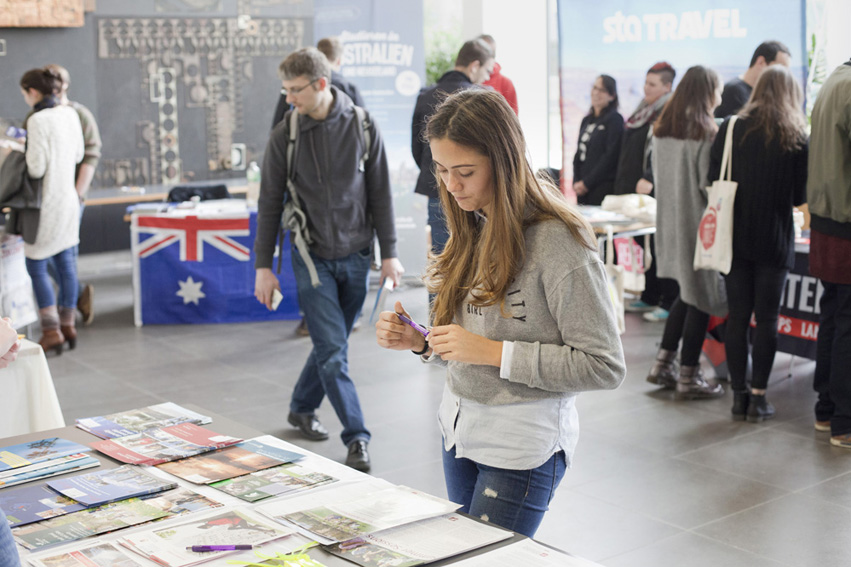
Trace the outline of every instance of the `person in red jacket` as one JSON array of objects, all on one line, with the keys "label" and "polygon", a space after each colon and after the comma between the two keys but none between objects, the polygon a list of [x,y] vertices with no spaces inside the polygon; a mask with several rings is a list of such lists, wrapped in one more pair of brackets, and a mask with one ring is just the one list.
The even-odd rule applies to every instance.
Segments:
[{"label": "person in red jacket", "polygon": [[[519,115],[517,96],[513,82],[508,78],[501,74],[501,66],[495,62],[489,79],[482,84],[491,87],[504,96],[506,100],[515,113]],[[487,34],[483,34],[476,38],[484,41],[489,45],[495,57],[496,51],[496,44],[494,38]]]}]

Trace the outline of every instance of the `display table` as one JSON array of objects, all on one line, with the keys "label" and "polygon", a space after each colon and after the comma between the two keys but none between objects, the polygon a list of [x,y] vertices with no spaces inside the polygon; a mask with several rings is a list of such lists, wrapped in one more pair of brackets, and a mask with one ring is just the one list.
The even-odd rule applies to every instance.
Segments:
[{"label": "display table", "polygon": [[[131,210],[131,247],[133,259],[134,317],[137,327],[146,324],[225,323],[299,318],[296,286],[290,262],[290,247],[286,239],[280,251],[282,268],[278,277],[284,299],[276,311],[270,311],[254,298],[255,271],[253,246],[257,228],[256,209],[248,209],[244,200],[223,200],[196,203],[141,205]],[[278,254],[273,258],[273,269],[277,268]]]},{"label": "display table", "polygon": [[3,393],[3,409],[0,413],[0,436],[5,437],[30,433],[64,426],[65,424],[48,365],[41,345],[23,338],[21,349],[16,360],[4,369],[0,369],[0,389]]},{"label": "display table", "polygon": [[[47,437],[58,437],[86,445],[96,441],[95,437],[73,426],[10,438],[0,439],[0,446],[7,446],[41,439]],[[222,434],[248,439],[262,435],[262,433],[192,405],[186,404],[187,408],[212,417],[213,422],[205,427]],[[276,439],[289,449],[306,455],[314,465],[318,465],[329,474],[341,479],[355,480],[355,477],[366,477],[364,474],[314,454],[302,448]],[[527,539],[523,536],[514,534],[511,538],[491,545],[431,564],[437,566],[451,564]],[[342,559],[331,555],[319,548],[312,548],[308,554],[329,567],[346,567],[354,564]],[[132,532],[147,529],[145,524],[94,537],[87,538],[79,543],[91,544],[96,542],[113,541]],[[182,485],[191,486],[192,490],[211,496],[227,505],[231,505],[229,498],[235,500],[224,493],[207,486],[186,484],[186,481],[177,481]],[[576,565],[591,566],[595,564],[570,557],[554,550],[552,553],[562,557],[561,565]],[[101,462],[101,468],[115,468],[119,463],[97,452],[90,453]],[[226,560],[221,559],[202,564],[212,566],[223,566],[228,564]],[[49,548],[52,553],[78,544],[70,543]],[[24,562],[30,553],[19,546],[19,552]],[[226,559],[244,559],[253,557],[249,551],[246,557],[231,555]],[[135,555],[131,554],[140,564],[149,565],[153,564]],[[64,476],[72,476],[80,473],[72,473]],[[171,476],[160,472],[157,476],[164,475]]]}]

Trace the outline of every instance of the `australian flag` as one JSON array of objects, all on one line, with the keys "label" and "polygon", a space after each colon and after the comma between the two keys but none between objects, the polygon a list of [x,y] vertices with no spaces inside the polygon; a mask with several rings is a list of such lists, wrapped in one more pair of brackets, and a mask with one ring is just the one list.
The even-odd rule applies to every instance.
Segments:
[{"label": "australian flag", "polygon": [[226,323],[298,318],[297,287],[291,269],[289,243],[283,245],[282,272],[278,275],[284,299],[276,311],[270,311],[254,298],[255,275],[253,245],[256,232],[256,211],[202,212],[176,209],[166,213],[136,212],[131,215],[131,232],[134,267],[134,312],[136,325],[151,324]]}]

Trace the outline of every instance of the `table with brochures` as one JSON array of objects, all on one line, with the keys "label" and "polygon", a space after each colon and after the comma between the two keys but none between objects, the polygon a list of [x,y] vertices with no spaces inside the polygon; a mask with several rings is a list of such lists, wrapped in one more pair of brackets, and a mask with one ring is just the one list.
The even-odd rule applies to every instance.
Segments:
[{"label": "table with brochures", "polygon": [[[588,566],[595,565],[457,512],[428,516],[426,520],[414,520],[412,509],[427,508],[445,510],[448,501],[377,479],[284,441],[188,404],[185,408],[212,418],[212,422],[202,426],[216,433],[222,443],[237,438],[246,442],[231,446],[264,447],[273,453],[294,454],[301,459],[292,464],[317,476],[333,477],[331,482],[290,494],[270,492],[257,502],[222,485],[207,479],[198,479],[194,471],[180,471],[181,467],[145,467],[123,464],[95,450],[89,453],[101,466],[83,471],[88,475],[135,476],[147,474],[168,485],[168,491],[143,497],[137,502],[139,508],[173,507],[178,500],[185,509],[180,516],[153,514],[122,529],[68,543],[25,549],[19,545],[23,565],[29,565],[31,560],[46,560],[38,565],[170,565],[167,555],[137,555],[146,549],[158,549],[162,538],[191,538],[192,545],[210,543],[215,533],[255,535],[257,545],[253,551],[236,551],[195,564],[209,566],[230,566],[229,561],[262,562],[254,553],[266,555],[304,553],[298,550],[316,540],[327,547],[309,547],[306,552],[311,559],[327,567],[361,565],[412,565],[411,554],[395,553],[393,549],[409,552],[405,545],[430,550],[466,545],[471,549],[470,541],[493,542],[445,559],[425,562],[435,566],[457,564],[466,567],[483,565]],[[56,437],[88,447],[99,440],[95,436],[76,427],[71,426],[0,439],[0,448]],[[347,510],[362,512],[370,506],[383,511],[366,521],[382,538],[365,535],[354,546],[346,534],[363,527],[363,517]],[[68,482],[69,477],[81,477],[81,472],[51,477],[49,483],[53,489],[72,486],[61,494],[73,497],[77,488],[97,485]],[[215,509],[192,507],[198,500],[213,501]],[[375,542],[383,539],[398,545],[376,549]],[[101,563],[86,562],[97,550]],[[188,505],[185,494],[192,494],[196,499]],[[31,523],[37,533],[44,522]],[[16,537],[24,538],[21,528],[15,528]],[[157,563],[146,558],[153,556],[163,560]],[[223,483],[247,478],[246,474]],[[190,460],[168,462],[171,466]],[[116,555],[108,561],[104,553]],[[30,534],[31,542],[41,536]],[[394,520],[394,514],[408,517]],[[131,469],[121,474],[119,467]],[[56,561],[57,555],[64,555],[61,562]],[[202,455],[215,455],[228,449]]]},{"label": "table with brochures", "polygon": [[64,420],[52,378],[44,353],[38,343],[23,338],[20,352],[15,363],[0,371],[0,392],[2,392],[3,408],[0,412],[0,436],[6,437],[65,426]]}]

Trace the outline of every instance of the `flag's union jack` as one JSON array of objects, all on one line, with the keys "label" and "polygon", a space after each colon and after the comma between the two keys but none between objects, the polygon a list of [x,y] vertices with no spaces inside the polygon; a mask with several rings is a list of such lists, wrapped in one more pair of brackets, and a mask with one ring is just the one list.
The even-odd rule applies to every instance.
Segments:
[{"label": "flag's union jack", "polygon": [[248,215],[235,218],[200,218],[196,216],[176,217],[148,216],[138,216],[137,221],[139,232],[153,234],[153,236],[140,243],[137,252],[140,258],[146,258],[179,241],[181,261],[192,261],[203,262],[204,242],[212,246],[239,261],[249,261],[250,251],[247,247],[230,237],[242,237],[251,235]]}]

